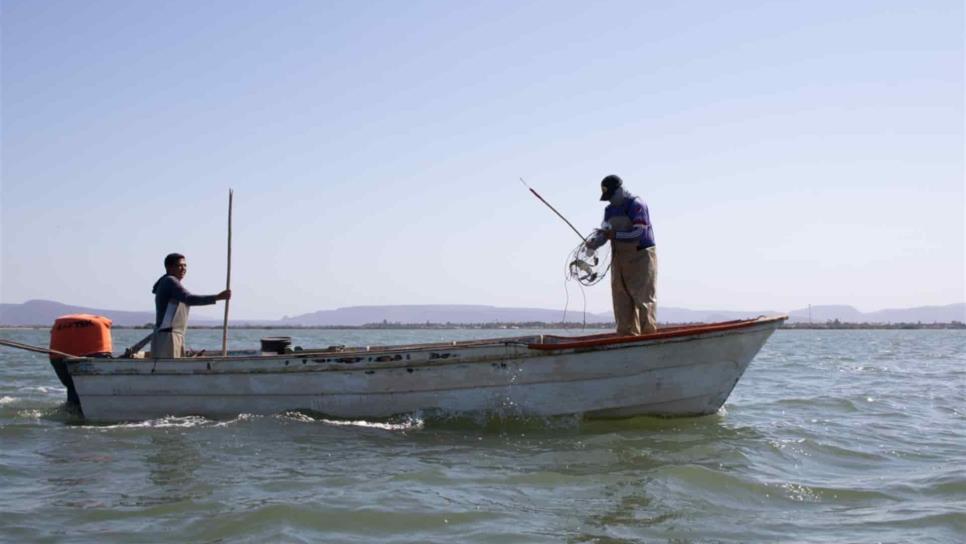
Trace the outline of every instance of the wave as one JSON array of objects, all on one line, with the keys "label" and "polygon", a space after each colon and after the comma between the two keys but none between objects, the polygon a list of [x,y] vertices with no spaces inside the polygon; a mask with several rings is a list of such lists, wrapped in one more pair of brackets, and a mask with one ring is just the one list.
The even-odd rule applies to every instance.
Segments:
[{"label": "wave", "polygon": [[104,424],[86,422],[78,426],[99,430],[136,429],[153,428],[157,429],[174,428],[224,427],[230,425],[251,420],[260,417],[252,414],[241,414],[236,417],[228,420],[221,420],[211,419],[201,416],[168,416],[149,420]]},{"label": "wave", "polygon": [[344,426],[377,429],[391,431],[406,431],[423,428],[425,423],[423,419],[416,415],[405,416],[398,421],[393,420],[381,421],[357,420],[348,420],[332,419],[319,414],[303,411],[288,411],[275,417],[305,423],[322,423],[334,426]]},{"label": "wave", "polygon": [[779,399],[772,402],[762,404],[776,404],[780,406],[799,408],[806,408],[812,411],[819,411],[819,409],[826,409],[850,413],[859,412],[859,405],[854,401],[848,398],[842,397],[816,396],[818,397],[794,397]]},{"label": "wave", "polygon": [[773,506],[772,501],[777,500],[799,503],[820,503],[829,502],[837,504],[848,503],[893,502],[900,500],[887,493],[875,490],[818,486],[786,481],[761,481],[720,471],[700,465],[690,465],[666,466],[657,470],[668,480],[669,485],[680,487],[689,495],[704,496],[705,500],[715,503],[726,503],[740,498],[742,502]]},{"label": "wave", "polygon": [[66,394],[67,390],[65,387],[59,386],[27,386],[25,387],[21,387],[19,390],[23,392],[39,392],[48,395],[54,394],[55,395],[61,395]]},{"label": "wave", "polygon": [[119,429],[154,428],[188,428],[202,426],[212,421],[200,416],[185,416],[181,417],[173,416],[168,416],[161,418],[148,420],[137,422],[130,422],[100,425],[90,425],[93,427],[104,430]]},{"label": "wave", "polygon": [[42,410],[38,409],[26,409],[17,411],[17,417],[25,419],[38,420],[42,418],[45,414]]}]

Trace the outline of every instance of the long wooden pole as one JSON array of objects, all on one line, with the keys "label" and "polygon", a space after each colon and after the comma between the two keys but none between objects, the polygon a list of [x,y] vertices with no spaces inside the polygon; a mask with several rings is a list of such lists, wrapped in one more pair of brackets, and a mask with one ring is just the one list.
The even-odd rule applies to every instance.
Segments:
[{"label": "long wooden pole", "polygon": [[[229,189],[228,212],[228,227],[227,250],[227,263],[226,290],[230,289],[231,281],[232,244],[232,213],[233,193],[232,189]],[[222,356],[227,356],[227,337],[228,325],[229,307],[230,299],[225,300],[225,306],[223,327],[222,350]]]},{"label": "long wooden pole", "polygon": [[526,183],[521,176],[520,180],[531,193],[549,208],[575,232],[582,241],[586,241],[586,237],[577,230],[569,220],[568,220],[548,202],[538,193]]}]

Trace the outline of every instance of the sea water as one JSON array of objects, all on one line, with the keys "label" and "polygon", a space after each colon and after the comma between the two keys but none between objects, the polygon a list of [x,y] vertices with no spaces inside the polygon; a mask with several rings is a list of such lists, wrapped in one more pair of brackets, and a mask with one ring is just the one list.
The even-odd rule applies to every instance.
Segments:
[{"label": "sea water", "polygon": [[[964,542],[966,532],[966,332],[921,330],[854,331],[780,330],[769,339],[718,415],[683,419],[634,418],[616,421],[586,421],[576,417],[520,419],[469,417],[427,420],[417,413],[385,421],[345,421],[297,413],[212,420],[199,417],[173,417],[114,425],[88,425],[63,409],[65,393],[44,356],[0,348],[0,541],[14,542],[760,542]],[[230,347],[256,349],[261,336],[290,335],[299,346],[394,344],[567,331],[239,330],[230,332]],[[187,341],[193,349],[220,349],[221,331],[191,330]],[[46,346],[47,330],[2,330],[0,337]],[[115,349],[134,344],[146,331],[114,330]]]}]

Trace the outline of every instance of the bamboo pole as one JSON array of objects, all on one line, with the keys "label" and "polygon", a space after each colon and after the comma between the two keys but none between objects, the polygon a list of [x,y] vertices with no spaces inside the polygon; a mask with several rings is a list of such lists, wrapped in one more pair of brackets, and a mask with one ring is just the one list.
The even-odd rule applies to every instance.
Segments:
[{"label": "bamboo pole", "polygon": [[[232,242],[232,213],[233,193],[232,189],[229,189],[228,212],[228,226],[227,249],[227,263],[226,290],[230,289],[231,281]],[[227,356],[227,337],[228,325],[229,307],[230,299],[226,299],[225,304],[223,327],[222,350],[222,356]]]}]

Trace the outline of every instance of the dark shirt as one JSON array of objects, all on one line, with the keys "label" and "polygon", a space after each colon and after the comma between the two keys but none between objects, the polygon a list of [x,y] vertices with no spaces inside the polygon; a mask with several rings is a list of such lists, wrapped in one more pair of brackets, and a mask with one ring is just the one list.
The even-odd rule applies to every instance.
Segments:
[{"label": "dark shirt", "polygon": [[[155,329],[161,329],[166,313],[173,316],[173,311],[169,313],[168,308],[171,304],[183,303],[188,306],[209,305],[217,303],[216,295],[194,295],[187,291],[176,277],[172,275],[163,275],[153,286],[152,291],[155,295],[156,311],[156,318]],[[164,327],[170,327],[172,323],[166,323]]]}]

